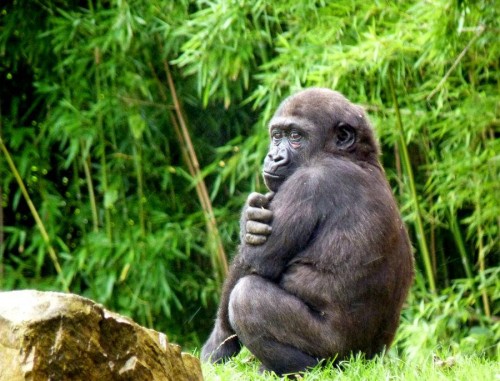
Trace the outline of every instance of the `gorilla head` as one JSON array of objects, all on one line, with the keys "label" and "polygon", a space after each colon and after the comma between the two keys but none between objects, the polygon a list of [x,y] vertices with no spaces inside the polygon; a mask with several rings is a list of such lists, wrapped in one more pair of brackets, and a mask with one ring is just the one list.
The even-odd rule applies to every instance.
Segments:
[{"label": "gorilla head", "polygon": [[300,92],[290,97],[282,103],[269,123],[269,130],[271,141],[269,152],[265,158],[263,174],[265,182],[270,190],[276,191],[279,187],[298,167],[320,155],[328,154],[348,157],[352,160],[377,163],[379,151],[371,129],[368,123],[363,109],[351,103],[341,94],[327,89],[312,88]]}]

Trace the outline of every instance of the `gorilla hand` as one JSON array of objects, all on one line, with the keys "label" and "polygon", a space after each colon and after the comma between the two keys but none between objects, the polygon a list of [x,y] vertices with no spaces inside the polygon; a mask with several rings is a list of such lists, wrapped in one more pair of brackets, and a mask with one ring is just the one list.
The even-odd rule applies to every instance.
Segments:
[{"label": "gorilla hand", "polygon": [[273,216],[273,212],[269,209],[269,204],[275,194],[272,191],[264,195],[254,192],[249,195],[243,215],[242,226],[242,233],[244,230],[244,242],[247,244],[256,246],[264,244],[272,231],[271,223]]}]

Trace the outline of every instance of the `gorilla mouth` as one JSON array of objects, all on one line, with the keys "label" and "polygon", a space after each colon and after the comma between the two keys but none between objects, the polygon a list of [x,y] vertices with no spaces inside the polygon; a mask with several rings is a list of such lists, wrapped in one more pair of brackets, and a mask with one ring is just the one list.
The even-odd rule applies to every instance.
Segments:
[{"label": "gorilla mouth", "polygon": [[267,177],[275,179],[284,179],[284,176],[281,176],[270,172],[264,171],[264,176]]}]

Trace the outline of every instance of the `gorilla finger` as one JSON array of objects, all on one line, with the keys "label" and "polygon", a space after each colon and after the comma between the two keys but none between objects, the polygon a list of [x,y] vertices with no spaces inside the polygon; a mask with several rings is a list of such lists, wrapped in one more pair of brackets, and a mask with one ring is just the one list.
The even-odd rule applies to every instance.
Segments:
[{"label": "gorilla finger", "polygon": [[247,202],[249,206],[257,207],[262,208],[262,207],[266,208],[269,202],[265,195],[256,192],[252,192],[248,197]]},{"label": "gorilla finger", "polygon": [[266,236],[250,234],[247,233],[245,236],[245,241],[247,244],[256,246],[264,244],[267,240],[267,238]]},{"label": "gorilla finger", "polygon": [[273,219],[273,214],[270,210],[261,208],[252,207],[248,207],[246,211],[246,216],[248,220],[258,221],[263,222],[269,222]]},{"label": "gorilla finger", "polygon": [[270,202],[271,202],[275,194],[275,192],[271,192],[273,191],[266,193],[265,196],[269,203]]},{"label": "gorilla finger", "polygon": [[251,234],[262,235],[266,236],[271,234],[272,229],[269,225],[255,221],[247,221],[246,226],[246,231]]}]

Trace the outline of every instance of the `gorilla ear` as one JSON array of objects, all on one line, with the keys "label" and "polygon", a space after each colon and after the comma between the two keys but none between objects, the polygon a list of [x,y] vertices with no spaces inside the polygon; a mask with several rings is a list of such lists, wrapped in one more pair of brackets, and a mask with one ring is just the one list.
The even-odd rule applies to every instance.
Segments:
[{"label": "gorilla ear", "polygon": [[351,126],[343,122],[342,122],[337,125],[335,138],[335,143],[338,148],[344,150],[348,149],[353,146],[356,141],[356,133],[355,129]]}]

